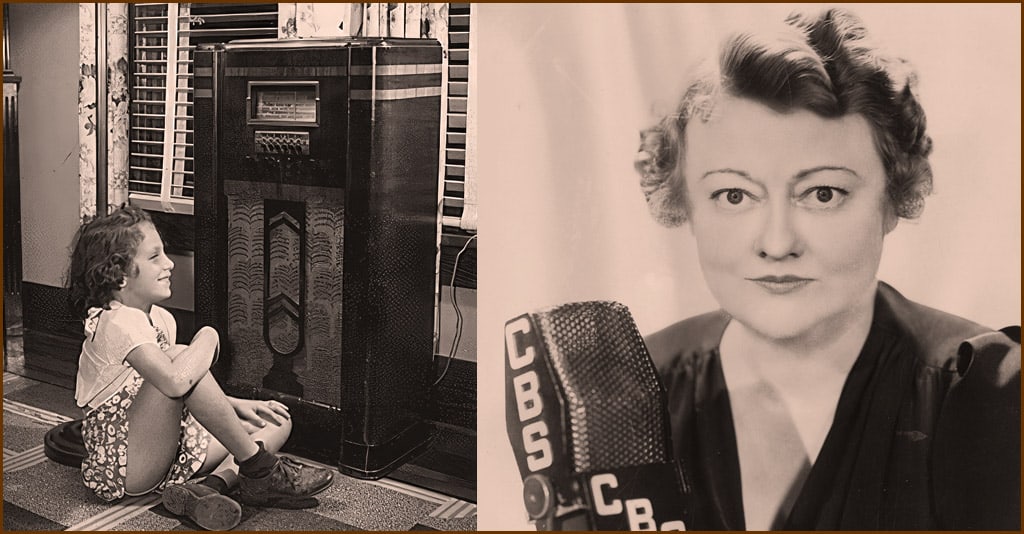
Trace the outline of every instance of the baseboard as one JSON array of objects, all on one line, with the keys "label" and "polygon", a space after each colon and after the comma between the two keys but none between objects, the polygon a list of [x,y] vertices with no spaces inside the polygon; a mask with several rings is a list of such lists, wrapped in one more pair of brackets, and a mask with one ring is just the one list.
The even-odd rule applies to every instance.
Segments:
[{"label": "baseboard", "polygon": [[24,371],[27,377],[73,390],[75,388],[78,360],[82,341],[81,336],[72,337],[58,333],[53,333],[26,328],[23,335]]},{"label": "baseboard", "polygon": [[70,338],[81,337],[82,327],[81,321],[74,317],[69,306],[69,292],[67,288],[29,282],[22,282],[22,315],[25,328],[38,332],[42,332]]}]

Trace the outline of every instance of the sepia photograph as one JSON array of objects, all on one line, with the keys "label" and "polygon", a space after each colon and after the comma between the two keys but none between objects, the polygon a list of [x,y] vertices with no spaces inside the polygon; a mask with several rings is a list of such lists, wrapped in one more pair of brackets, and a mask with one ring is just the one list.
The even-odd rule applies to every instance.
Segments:
[{"label": "sepia photograph", "polygon": [[239,530],[243,531],[476,530],[476,413],[477,201],[474,154],[476,97],[471,4],[431,3],[4,3],[3,8],[4,128],[4,231],[3,530]]},{"label": "sepia photograph", "polygon": [[3,154],[3,530],[256,531],[443,530],[1020,530],[1021,114],[1021,9],[1019,4],[14,3],[3,4]]},{"label": "sepia photograph", "polygon": [[1020,5],[558,4],[482,6],[478,13],[480,97],[481,224],[488,236],[481,248],[479,465],[481,530],[1018,530],[1020,526],[1020,104]]}]

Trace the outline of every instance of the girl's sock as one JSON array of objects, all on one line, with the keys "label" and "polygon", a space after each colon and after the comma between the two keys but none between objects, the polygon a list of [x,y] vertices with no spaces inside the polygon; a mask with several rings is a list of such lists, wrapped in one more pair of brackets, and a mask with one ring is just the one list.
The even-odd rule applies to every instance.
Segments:
[{"label": "girl's sock", "polygon": [[248,478],[261,478],[270,474],[278,460],[276,456],[266,450],[262,441],[257,441],[258,451],[253,456],[248,459],[240,461],[236,458],[235,462],[239,467],[239,473]]},{"label": "girl's sock", "polygon": [[210,474],[199,484],[212,488],[221,494],[228,494],[228,486],[226,480],[215,474]]}]

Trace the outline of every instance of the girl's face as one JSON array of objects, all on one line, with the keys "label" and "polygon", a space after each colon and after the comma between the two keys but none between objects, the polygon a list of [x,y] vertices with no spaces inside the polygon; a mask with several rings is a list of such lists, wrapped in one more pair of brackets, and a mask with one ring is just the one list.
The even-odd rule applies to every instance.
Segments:
[{"label": "girl's face", "polygon": [[753,100],[729,97],[719,102],[709,122],[691,121],[686,128],[684,165],[692,231],[696,238],[701,268],[711,291],[726,312],[759,335],[779,340],[804,338],[808,335],[823,334],[841,323],[846,313],[861,311],[873,301],[884,236],[896,224],[886,197],[886,174],[868,122],[858,114],[828,120],[803,109],[782,114]]},{"label": "girl's face", "polygon": [[143,223],[137,226],[143,237],[136,250],[133,262],[136,272],[126,278],[126,285],[120,290],[119,299],[123,304],[139,308],[148,311],[152,304],[165,300],[171,296],[170,278],[174,264],[165,254],[162,240],[153,225],[148,223]]}]

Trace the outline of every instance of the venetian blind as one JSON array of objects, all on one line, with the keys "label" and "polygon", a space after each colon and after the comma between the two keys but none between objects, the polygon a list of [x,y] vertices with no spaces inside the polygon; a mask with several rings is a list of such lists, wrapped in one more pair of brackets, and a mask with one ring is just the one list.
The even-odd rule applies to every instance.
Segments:
[{"label": "venetian blind", "polygon": [[446,144],[443,192],[442,219],[443,230],[447,233],[475,233],[475,221],[470,224],[464,224],[463,218],[467,189],[467,138],[476,132],[469,132],[468,110],[469,106],[470,65],[470,30],[471,4],[461,4],[451,3],[449,7],[448,42],[447,119],[447,130],[443,139]]},{"label": "venetian blind", "polygon": [[129,186],[132,201],[148,208],[169,211],[191,213],[194,188],[193,134],[193,80],[192,57],[196,45],[242,38],[276,37],[277,4],[167,4],[141,3],[131,5],[130,16],[131,62]]}]

